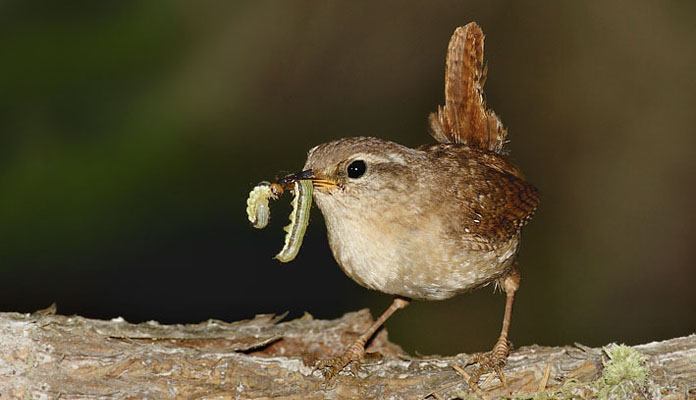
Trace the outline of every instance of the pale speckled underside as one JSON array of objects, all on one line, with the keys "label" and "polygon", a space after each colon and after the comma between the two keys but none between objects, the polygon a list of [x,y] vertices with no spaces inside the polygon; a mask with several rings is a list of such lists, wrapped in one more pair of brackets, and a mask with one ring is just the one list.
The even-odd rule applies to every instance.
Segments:
[{"label": "pale speckled underside", "polygon": [[[467,241],[465,237],[443,240],[443,229],[435,218],[415,231],[372,224],[369,229],[359,229],[360,220],[351,219],[343,220],[335,218],[326,218],[327,228],[331,248],[338,263],[346,274],[362,286],[386,293],[416,299],[443,300],[486,284],[505,273],[512,263],[517,250],[519,239],[515,237],[493,249],[475,249],[464,247],[460,242]],[[460,250],[456,252],[449,251],[450,246],[457,246]]]}]

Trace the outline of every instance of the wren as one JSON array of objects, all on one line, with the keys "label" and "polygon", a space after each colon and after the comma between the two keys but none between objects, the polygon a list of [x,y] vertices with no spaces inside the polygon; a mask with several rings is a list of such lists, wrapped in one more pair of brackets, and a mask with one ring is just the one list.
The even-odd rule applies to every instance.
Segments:
[{"label": "wren", "polygon": [[440,143],[412,149],[393,142],[371,137],[344,138],[317,146],[310,150],[302,172],[284,177],[284,183],[311,178],[314,188],[313,196],[325,220],[330,246],[336,261],[345,273],[362,286],[395,296],[394,303],[340,357],[319,362],[318,366],[330,377],[352,362],[361,360],[366,343],[395,311],[408,305],[410,300],[442,300],[493,283],[500,285],[507,297],[501,333],[491,352],[477,355],[473,362],[480,364],[470,379],[474,385],[485,371],[496,371],[503,381],[502,369],[509,352],[508,334],[514,296],[520,281],[516,260],[520,242],[520,230],[530,219],[539,203],[538,191],[526,181],[520,170],[506,159],[503,151],[507,132],[498,118],[486,105],[482,95],[485,72],[483,61],[483,32],[474,22],[455,30],[448,48],[445,79],[445,105],[430,116],[431,135]]}]

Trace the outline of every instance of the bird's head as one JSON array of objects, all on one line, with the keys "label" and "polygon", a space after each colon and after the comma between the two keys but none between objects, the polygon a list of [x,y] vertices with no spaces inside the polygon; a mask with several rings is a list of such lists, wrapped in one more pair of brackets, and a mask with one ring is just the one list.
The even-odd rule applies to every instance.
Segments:
[{"label": "bird's head", "polygon": [[397,204],[394,200],[395,196],[401,196],[410,192],[418,175],[418,160],[424,157],[422,152],[392,142],[370,137],[353,137],[341,139],[316,146],[309,151],[306,163],[302,171],[285,177],[279,181],[286,184],[302,179],[311,179],[314,187],[314,197],[319,207],[326,216],[327,212],[341,214],[357,209],[366,212]]}]

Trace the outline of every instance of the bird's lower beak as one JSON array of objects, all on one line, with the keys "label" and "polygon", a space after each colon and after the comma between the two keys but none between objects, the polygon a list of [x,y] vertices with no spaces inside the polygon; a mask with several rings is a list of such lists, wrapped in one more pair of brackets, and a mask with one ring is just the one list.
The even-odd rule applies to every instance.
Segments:
[{"label": "bird's lower beak", "polygon": [[297,181],[302,180],[306,180],[308,179],[312,181],[314,187],[318,189],[327,189],[332,188],[337,186],[336,182],[332,180],[323,178],[314,174],[313,170],[309,169],[296,173],[288,175],[278,180],[278,183],[284,186],[288,186]]}]

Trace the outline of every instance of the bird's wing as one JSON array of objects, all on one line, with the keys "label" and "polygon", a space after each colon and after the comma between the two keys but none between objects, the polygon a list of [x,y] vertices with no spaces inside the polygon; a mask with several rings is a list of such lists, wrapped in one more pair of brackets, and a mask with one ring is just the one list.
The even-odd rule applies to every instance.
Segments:
[{"label": "bird's wing", "polygon": [[500,120],[492,110],[487,109],[483,95],[483,88],[485,81],[486,69],[484,65],[484,35],[481,29],[474,21],[462,27],[458,27],[454,32],[449,43],[446,62],[445,85],[445,106],[439,106],[437,112],[431,113],[429,117],[431,135],[440,143],[459,143],[485,150],[501,153],[506,139],[507,133]]},{"label": "bird's wing", "polygon": [[520,229],[531,219],[539,204],[539,192],[535,187],[517,176],[498,170],[492,169],[477,177],[471,182],[472,187],[478,194],[469,200],[467,209],[470,229],[472,234],[493,242],[508,240],[519,233]]},{"label": "bird's wing", "polygon": [[447,208],[445,214],[452,217],[446,222],[452,234],[463,232],[480,244],[488,246],[507,241],[519,233],[520,229],[531,219],[539,204],[540,198],[538,190],[525,180],[518,168],[499,155],[460,145],[439,145],[430,145],[426,150],[441,171],[457,171],[457,173],[437,174],[431,184],[443,188],[446,201],[439,206]]}]

